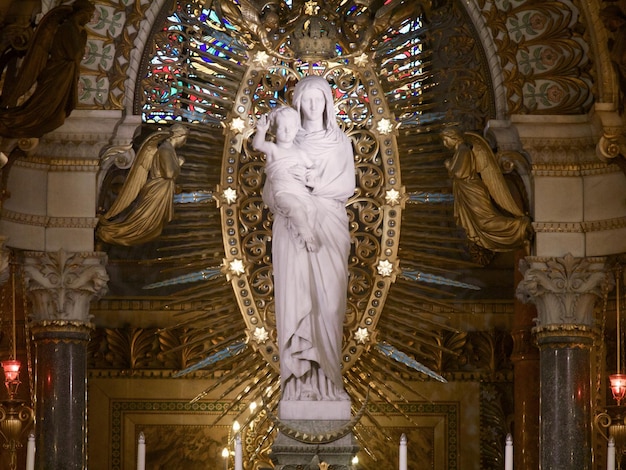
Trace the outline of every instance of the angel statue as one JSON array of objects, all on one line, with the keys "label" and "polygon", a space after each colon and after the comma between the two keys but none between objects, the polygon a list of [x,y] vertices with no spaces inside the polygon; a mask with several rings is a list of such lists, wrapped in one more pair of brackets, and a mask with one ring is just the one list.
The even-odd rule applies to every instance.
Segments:
[{"label": "angel statue", "polygon": [[486,141],[478,134],[466,131],[463,135],[457,128],[447,128],[440,133],[445,147],[455,150],[452,158],[446,160],[445,165],[453,182],[454,208],[454,215],[457,222],[465,231],[469,240],[481,247],[496,252],[511,251],[524,246],[529,240],[532,234],[531,219],[523,213],[513,198],[500,170],[496,157]]},{"label": "angel statue", "polygon": [[134,162],[118,196],[108,210],[100,219],[96,233],[101,240],[110,244],[129,246],[144,243],[155,239],[161,234],[163,227],[173,218],[173,197],[175,190],[175,181],[185,160],[176,153],[176,148],[181,147],[187,141],[188,129],[181,124],[174,124],[169,130],[156,132],[150,135],[141,145]]},{"label": "angel statue", "polygon": [[88,0],[76,0],[70,5],[63,5],[52,9],[43,17],[37,28],[20,67],[14,76],[5,76],[0,103],[0,136],[12,138],[37,138],[61,126],[79,101],[77,87],[80,69],[80,63],[84,55],[87,38],[86,25],[91,19],[96,7]]}]

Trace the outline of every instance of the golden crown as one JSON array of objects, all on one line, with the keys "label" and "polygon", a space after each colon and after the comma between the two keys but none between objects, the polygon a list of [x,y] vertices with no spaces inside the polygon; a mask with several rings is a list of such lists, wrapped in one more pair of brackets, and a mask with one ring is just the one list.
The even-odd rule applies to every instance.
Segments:
[{"label": "golden crown", "polygon": [[337,56],[337,39],[338,31],[336,26],[328,20],[318,16],[305,16],[297,22],[291,36],[291,48],[294,52],[296,57],[306,60],[325,59],[329,59]]}]

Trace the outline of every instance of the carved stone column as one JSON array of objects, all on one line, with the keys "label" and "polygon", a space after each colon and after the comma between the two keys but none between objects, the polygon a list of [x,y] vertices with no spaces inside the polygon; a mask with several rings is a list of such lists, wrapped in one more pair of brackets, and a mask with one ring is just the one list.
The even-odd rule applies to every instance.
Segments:
[{"label": "carved stone column", "polygon": [[602,296],[603,285],[610,282],[609,272],[605,270],[603,258],[579,259],[567,254],[564,258],[545,258],[527,257],[521,269],[525,279],[518,285],[517,294],[519,299],[526,303],[535,303],[538,313],[537,325],[534,329],[540,352],[540,470],[561,470],[565,469],[588,470],[592,469],[591,438],[592,407],[591,386],[591,350],[595,335],[593,311],[595,301]]},{"label": "carved stone column", "polygon": [[36,412],[36,457],[35,466],[36,470],[55,469],[80,470],[87,468],[86,449],[86,395],[87,347],[93,327],[89,307],[91,301],[105,293],[108,279],[105,269],[106,255],[99,253],[68,253],[61,250],[55,253],[27,252],[24,261],[24,274],[28,293],[33,305],[30,323],[35,344],[36,364],[35,372]]}]

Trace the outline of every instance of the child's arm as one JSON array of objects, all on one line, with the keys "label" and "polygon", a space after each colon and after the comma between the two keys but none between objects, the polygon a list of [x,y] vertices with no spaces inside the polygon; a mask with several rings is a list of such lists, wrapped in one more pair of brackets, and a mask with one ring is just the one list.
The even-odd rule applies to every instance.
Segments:
[{"label": "child's arm", "polygon": [[269,127],[269,122],[266,114],[259,118],[256,128],[256,133],[253,139],[252,144],[255,149],[262,152],[266,153],[266,155],[270,153],[273,147],[273,143],[265,140],[267,131]]}]

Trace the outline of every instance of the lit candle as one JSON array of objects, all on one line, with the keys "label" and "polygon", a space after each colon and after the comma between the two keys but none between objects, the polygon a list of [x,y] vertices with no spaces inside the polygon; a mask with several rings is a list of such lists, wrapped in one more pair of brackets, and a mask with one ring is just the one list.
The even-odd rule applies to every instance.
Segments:
[{"label": "lit candle", "polygon": [[513,470],[513,442],[511,434],[507,434],[506,438],[505,449],[505,470]]},{"label": "lit candle", "polygon": [[243,470],[243,459],[242,444],[241,435],[238,433],[235,438],[235,470]]},{"label": "lit candle", "polygon": [[224,447],[222,451],[222,456],[224,460],[224,470],[228,470],[228,463],[229,451],[227,447]]},{"label": "lit candle", "polygon": [[399,470],[407,470],[407,438],[404,432],[401,436],[400,440],[399,455]]},{"label": "lit candle", "polygon": [[28,437],[27,447],[26,466],[26,470],[34,470],[35,466],[35,436],[33,432],[31,432]]},{"label": "lit candle", "polygon": [[137,470],[145,470],[145,453],[146,449],[145,440],[145,436],[143,432],[140,432],[138,440],[137,457]]},{"label": "lit candle", "polygon": [[615,470],[616,463],[615,442],[614,438],[612,435],[609,439],[608,443],[607,460],[607,470]]}]

